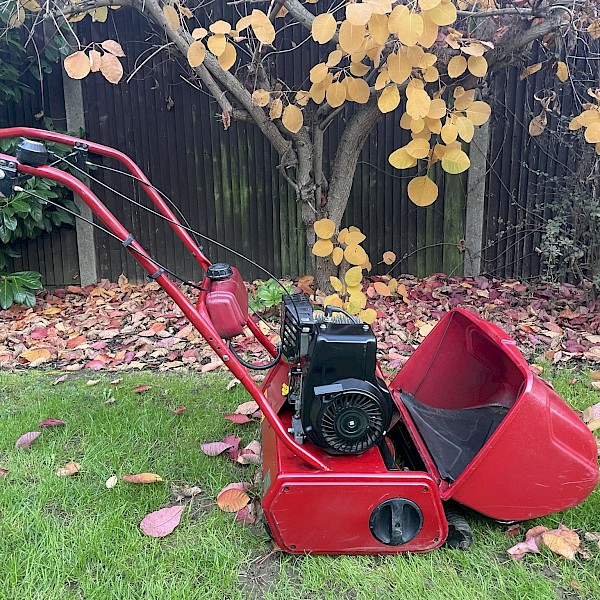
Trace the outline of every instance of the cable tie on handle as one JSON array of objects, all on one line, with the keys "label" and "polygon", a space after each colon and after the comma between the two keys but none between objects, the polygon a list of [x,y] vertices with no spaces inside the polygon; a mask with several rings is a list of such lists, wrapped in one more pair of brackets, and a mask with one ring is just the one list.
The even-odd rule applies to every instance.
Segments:
[{"label": "cable tie on handle", "polygon": [[133,234],[130,233],[126,239],[122,241],[122,245],[125,249],[126,248],[134,241],[134,237]]},{"label": "cable tie on handle", "polygon": [[157,270],[154,274],[148,275],[147,278],[149,280],[155,280],[161,275],[165,272],[165,269],[161,267],[161,268]]}]

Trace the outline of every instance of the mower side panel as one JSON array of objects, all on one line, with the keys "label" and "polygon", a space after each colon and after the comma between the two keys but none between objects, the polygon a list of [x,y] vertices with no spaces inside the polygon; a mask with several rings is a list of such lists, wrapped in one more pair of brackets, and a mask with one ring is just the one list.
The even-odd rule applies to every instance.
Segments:
[{"label": "mower side panel", "polygon": [[[286,552],[300,554],[389,554],[429,551],[441,546],[447,537],[448,529],[436,482],[425,472],[390,471],[386,468],[378,448],[373,448],[359,456],[329,456],[315,452],[332,470],[328,472],[317,472],[307,467],[278,440],[268,423],[264,420],[262,433],[263,447],[263,511],[274,541]],[[394,498],[406,499],[418,506],[422,516],[422,524],[417,534],[404,545],[388,545],[380,542],[371,531],[370,518],[375,508],[385,501]]]}]

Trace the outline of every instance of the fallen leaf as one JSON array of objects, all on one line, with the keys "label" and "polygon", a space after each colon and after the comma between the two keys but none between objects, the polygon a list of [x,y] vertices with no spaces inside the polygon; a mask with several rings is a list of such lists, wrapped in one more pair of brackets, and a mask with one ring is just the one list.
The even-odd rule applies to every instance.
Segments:
[{"label": "fallen leaf", "polygon": [[9,470],[2,468],[0,468],[0,477],[4,477],[8,475],[9,474]]},{"label": "fallen leaf", "polygon": [[141,474],[130,475],[126,475],[122,476],[122,480],[128,483],[140,484],[144,484],[165,481],[159,475],[152,473],[139,473]]},{"label": "fallen leaf", "polygon": [[112,397],[110,397],[103,403],[108,404],[114,404],[116,402],[116,398]]},{"label": "fallen leaf", "polygon": [[[582,418],[587,425],[590,430],[593,431],[600,428],[600,402],[587,408],[583,411]],[[593,382],[596,383],[600,383],[600,382]]]},{"label": "fallen leaf", "polygon": [[505,532],[505,537],[508,538],[514,537],[520,533],[520,525],[519,523],[515,523],[509,527],[508,528]]},{"label": "fallen leaf", "polygon": [[151,389],[152,389],[152,386],[146,385],[140,385],[133,389],[134,392],[137,393],[142,393]]},{"label": "fallen leaf", "polygon": [[236,415],[237,414],[249,415],[260,409],[256,401],[252,400],[252,401],[245,402],[239,405],[235,411]]},{"label": "fallen leaf", "polygon": [[87,386],[93,386],[97,384],[102,380],[99,379],[94,379],[92,380],[88,380],[86,383]]},{"label": "fallen leaf", "polygon": [[200,445],[202,452],[209,456],[216,456],[229,449],[232,448],[232,444],[223,442],[212,442],[206,443]]},{"label": "fallen leaf", "polygon": [[185,507],[184,505],[163,508],[157,511],[150,513],[144,517],[139,526],[146,535],[156,538],[164,537],[168,535],[179,525],[183,511]]},{"label": "fallen leaf", "polygon": [[241,509],[237,511],[235,519],[237,523],[246,524],[251,524],[255,523],[256,519],[256,509],[254,503],[249,503]]},{"label": "fallen leaf", "polygon": [[216,502],[220,509],[226,512],[237,512],[247,505],[251,501],[249,496],[244,490],[232,488],[234,489],[228,489],[220,492],[217,497]]},{"label": "fallen leaf", "polygon": [[68,374],[64,374],[53,381],[52,385],[57,385],[62,382],[66,380],[68,378]]},{"label": "fallen leaf", "polygon": [[107,489],[111,489],[113,488],[117,485],[118,481],[118,476],[114,475],[107,479],[108,480],[104,483]]},{"label": "fallen leaf", "polygon": [[40,436],[42,432],[36,432],[30,432],[26,433],[19,437],[19,438],[15,444],[15,448],[29,448],[34,441]]},{"label": "fallen leaf", "polygon": [[38,424],[38,427],[52,427],[65,425],[67,423],[63,420],[62,420],[51,418],[47,418]]},{"label": "fallen leaf", "polygon": [[37,364],[44,362],[52,358],[52,355],[50,351],[44,348],[36,348],[28,350],[21,353],[19,358],[22,358],[28,362],[31,363],[35,362]]},{"label": "fallen leaf", "polygon": [[80,464],[76,462],[67,462],[65,466],[58,469],[55,474],[60,477],[68,477],[73,475],[79,472],[81,468]]},{"label": "fallen leaf", "polygon": [[239,455],[235,461],[241,464],[259,463],[260,459],[261,447],[259,442],[253,439],[246,447],[242,449]]},{"label": "fallen leaf", "polygon": [[167,409],[171,412],[176,415],[179,415],[186,411],[186,407],[182,405],[174,409]]},{"label": "fallen leaf", "polygon": [[247,415],[234,413],[235,414],[229,414],[224,416],[224,418],[236,424],[243,424],[251,421],[251,420]]},{"label": "fallen leaf", "polygon": [[113,385],[113,386],[117,385],[124,380],[122,379],[124,378],[118,378],[109,382],[109,385]]},{"label": "fallen leaf", "polygon": [[522,542],[519,543],[507,550],[507,552],[512,559],[519,560],[524,557],[526,553],[539,553],[539,549],[536,537],[531,537]]},{"label": "fallen leaf", "polygon": [[548,531],[541,534],[541,538],[544,544],[555,553],[570,560],[574,559],[577,552],[580,546],[580,538],[576,532],[560,524],[558,529]]},{"label": "fallen leaf", "polygon": [[233,388],[235,386],[241,382],[236,378],[235,378],[228,382],[228,383],[226,387],[227,390],[229,390]]}]

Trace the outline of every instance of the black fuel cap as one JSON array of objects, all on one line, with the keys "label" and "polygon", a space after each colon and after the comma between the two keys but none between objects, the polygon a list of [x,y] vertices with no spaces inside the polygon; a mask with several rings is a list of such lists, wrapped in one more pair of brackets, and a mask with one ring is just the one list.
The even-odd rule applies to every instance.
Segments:
[{"label": "black fuel cap", "polygon": [[47,164],[48,160],[48,153],[46,147],[42,142],[21,138],[16,151],[16,156],[19,162],[27,166],[38,167]]},{"label": "black fuel cap", "polygon": [[214,281],[225,280],[233,275],[233,271],[230,265],[226,263],[216,263],[209,266],[206,273],[208,278]]}]

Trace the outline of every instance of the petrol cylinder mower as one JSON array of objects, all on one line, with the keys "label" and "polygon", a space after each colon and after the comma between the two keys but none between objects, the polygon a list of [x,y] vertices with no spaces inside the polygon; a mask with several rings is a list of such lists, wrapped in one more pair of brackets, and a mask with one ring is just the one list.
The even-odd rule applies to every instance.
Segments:
[{"label": "petrol cylinder mower", "polygon": [[[21,137],[15,156],[0,155],[0,197],[27,191],[20,185],[29,175],[61,182],[84,201],[106,228],[173,300],[262,409],[262,506],[266,527],[277,545],[288,553],[357,554],[385,554],[432,551],[448,541],[455,546],[467,546],[471,535],[455,507],[463,506],[501,522],[529,520],[578,505],[592,492],[598,480],[597,447],[591,432],[553,389],[533,374],[513,340],[498,327],[463,309],[450,310],[436,325],[388,386],[376,358],[376,339],[370,326],[333,305],[316,312],[306,294],[288,294],[283,297],[280,342],[276,347],[248,314],[248,295],[237,268],[224,263],[211,264],[193,237],[200,234],[180,222],[167,202],[128,156],[115,149],[57,133],[27,128],[0,129],[0,139]],[[151,257],[83,181],[58,167],[65,166],[85,174],[90,155],[113,159],[126,168],[128,177],[136,179],[153,203],[206,273],[195,306],[173,280],[178,277]],[[241,359],[231,341],[247,327],[270,355],[270,363],[255,365]],[[71,147],[72,152],[62,159],[47,151],[43,140]],[[260,388],[248,371],[258,367],[270,370]]]}]

